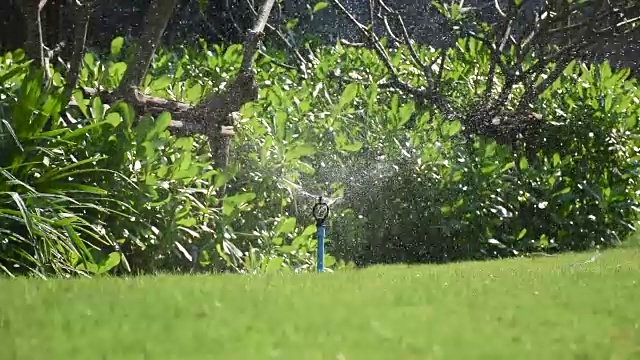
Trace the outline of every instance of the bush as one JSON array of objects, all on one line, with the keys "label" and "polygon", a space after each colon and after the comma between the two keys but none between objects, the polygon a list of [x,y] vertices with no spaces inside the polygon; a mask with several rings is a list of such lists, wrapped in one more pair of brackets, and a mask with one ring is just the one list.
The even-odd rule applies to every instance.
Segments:
[{"label": "bush", "polygon": [[[434,262],[512,256],[535,251],[556,252],[617,245],[633,232],[638,209],[637,182],[639,93],[636,81],[628,79],[628,69],[613,73],[607,63],[590,67],[573,63],[559,80],[534,105],[545,120],[541,134],[529,141],[530,148],[514,151],[487,138],[473,137],[470,142],[459,132],[460,124],[433,117],[408,133],[410,141],[405,147],[408,159],[396,163],[397,169],[376,180],[376,187],[371,180],[354,193],[337,230],[344,238],[334,253],[363,264],[398,262]],[[372,195],[362,196],[364,189],[372,191]]]},{"label": "bush", "polygon": [[[246,224],[243,215],[254,207],[255,193],[242,189],[238,194],[231,189],[223,199],[217,192],[233,174],[223,175],[212,169],[205,139],[201,137],[176,137],[169,134],[170,116],[165,113],[155,118],[145,115],[139,120],[131,107],[122,102],[106,105],[97,97],[83,99],[81,90],[74,93],[75,105],[66,106],[61,103],[61,74],[54,73],[52,86],[43,86],[43,71],[30,67],[20,52],[6,54],[0,67],[0,77],[4,80],[2,110],[4,126],[0,145],[6,151],[1,166],[6,179],[2,183],[6,187],[3,213],[8,214],[1,227],[7,237],[2,241],[1,267],[8,274],[31,272],[44,276],[51,273],[101,273],[116,268],[128,272],[185,271],[259,271],[300,268],[310,268],[313,259],[303,247],[311,248],[310,237],[313,228],[297,229],[295,220],[278,212],[266,220],[271,225],[260,232],[233,232],[234,227]],[[86,86],[114,88],[122,74],[122,63],[118,61],[119,52],[114,52],[104,64],[91,54],[86,55],[81,81]],[[147,81],[153,94],[167,95],[175,83],[184,88],[179,72],[174,79],[163,77]],[[183,101],[196,101],[208,84],[192,83],[190,88],[178,94]],[[52,201],[64,204],[53,195],[63,197],[76,212],[60,207],[61,214],[50,212],[57,208],[48,204]],[[293,238],[296,248],[283,253],[278,251],[285,235]],[[241,49],[230,48],[226,58],[239,62]],[[33,202],[33,188],[48,202]],[[189,71],[198,71],[184,62],[188,54],[177,62]],[[42,229],[47,223],[62,224],[48,232]],[[59,123],[60,114],[74,123],[67,126]],[[230,62],[223,71],[227,71],[235,62]],[[33,226],[33,218],[41,222]],[[52,175],[41,176],[48,170]]]},{"label": "bush", "polygon": [[[42,72],[31,69],[18,52],[5,55],[0,63],[2,127],[1,231],[5,236],[0,249],[0,266],[7,273],[72,273],[187,271],[231,271],[245,273],[280,271],[309,271],[314,268],[315,228],[309,212],[318,195],[329,195],[334,202],[328,230],[326,265],[338,269],[349,263],[432,262],[512,256],[533,251],[566,251],[618,244],[632,231],[637,207],[637,120],[640,113],[637,83],[624,71],[613,73],[607,64],[589,68],[575,63],[533,106],[545,119],[539,133],[515,150],[486,137],[467,136],[463,114],[469,107],[467,99],[484,90],[489,52],[473,40],[461,39],[457,48],[450,50],[442,81],[456,109],[445,115],[427,103],[418,103],[391,84],[385,68],[372,51],[339,46],[313,49],[317,61],[304,71],[281,67],[268,58],[258,58],[259,99],[243,107],[230,168],[222,173],[211,168],[206,138],[173,136],[167,131],[171,116],[135,114],[125,102],[105,104],[98,98],[83,99],[80,90],[74,93],[75,106],[60,103],[61,74],[54,73],[52,86],[42,87]],[[206,93],[222,90],[235,75],[242,55],[240,46],[220,47],[202,43],[200,48],[165,49],[158,52],[143,90],[149,94],[196,104]],[[86,54],[80,85],[112,89],[119,83],[128,49],[121,39],[115,39],[109,55]],[[407,48],[393,50],[391,60],[406,80],[419,87],[424,81],[411,63]],[[419,48],[419,57],[429,60],[439,55],[435,49]],[[76,122],[69,126],[56,123],[61,115]]]},{"label": "bush", "polygon": [[[21,51],[4,56],[0,69],[1,89],[0,120],[2,124],[0,135],[0,225],[0,269],[11,275],[29,273],[44,276],[50,273],[61,274],[77,273],[82,274],[102,273],[116,266],[120,260],[119,253],[110,251],[115,244],[105,232],[104,223],[98,222],[87,214],[118,215],[100,199],[108,193],[103,187],[80,180],[71,183],[67,179],[100,176],[101,170],[94,166],[105,158],[96,154],[80,159],[74,155],[83,145],[72,140],[84,130],[46,129],[51,118],[56,116],[61,109],[59,93],[42,90],[43,70],[30,71],[21,63],[22,57]],[[111,171],[110,176],[118,178],[121,174]]]}]

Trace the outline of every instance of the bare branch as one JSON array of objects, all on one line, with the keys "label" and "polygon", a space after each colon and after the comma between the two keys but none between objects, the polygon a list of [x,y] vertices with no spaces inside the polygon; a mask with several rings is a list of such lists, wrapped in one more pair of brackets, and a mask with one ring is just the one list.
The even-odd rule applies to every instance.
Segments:
[{"label": "bare branch", "polygon": [[44,50],[45,46],[43,36],[43,32],[42,21],[41,17],[42,11],[48,0],[40,0],[38,4],[37,11],[37,21],[39,37],[40,51],[40,58],[42,67],[45,68],[46,74],[48,79],[52,78],[51,77],[47,61],[44,54]]},{"label": "bare branch", "polygon": [[[225,0],[226,11],[225,13],[229,15],[231,22],[237,31],[242,34],[244,32],[240,27],[234,17],[233,14],[232,8],[229,3],[229,0]],[[253,7],[250,8],[253,10]]]},{"label": "bare branch", "polygon": [[586,42],[581,42],[583,43],[576,44],[564,51],[555,65],[554,69],[541,83],[534,87],[528,87],[523,96],[524,101],[535,98],[547,89],[562,74],[569,63],[579,50],[588,46]]},{"label": "bare branch", "polygon": [[499,0],[494,0],[494,4],[496,9],[501,16],[505,18],[507,17],[507,14],[501,9],[499,4]]},{"label": "bare branch", "polygon": [[68,103],[72,95],[73,90],[76,88],[82,64],[90,16],[94,5],[92,0],[85,3],[84,5],[78,2],[74,2],[72,9],[73,13],[73,26],[74,30],[73,47],[71,58],[69,62],[70,65],[65,77],[65,85],[63,93],[63,102],[64,104]]},{"label": "bare branch", "polygon": [[[157,114],[164,111],[171,112],[173,120],[170,129],[181,134],[195,132],[202,133],[208,136],[214,165],[219,168],[223,168],[227,166],[229,159],[229,148],[233,131],[233,116],[243,104],[257,98],[258,92],[253,69],[253,58],[258,50],[258,46],[275,0],[265,0],[253,29],[248,32],[244,45],[244,51],[241,71],[228,90],[221,94],[210,96],[201,104],[193,106],[179,102],[143,95],[137,88],[136,84],[146,71],[149,62],[142,60],[143,64],[133,65],[132,70],[123,86],[128,89],[126,100],[135,108],[138,113],[148,113]],[[151,40],[151,44],[142,43],[141,50],[144,59],[150,59],[158,43],[171,14],[176,0],[160,0],[148,15],[142,39]],[[113,102],[117,101],[122,92],[117,90],[114,94],[105,93],[99,94],[105,102]],[[83,89],[88,96],[98,95],[97,91],[92,89]]]},{"label": "bare branch", "polygon": [[[266,22],[265,27],[276,34],[281,41],[291,50],[292,50],[300,66],[300,67],[304,69],[304,65],[306,65],[306,61],[295,46],[289,41],[281,31],[277,29],[273,26]],[[258,12],[255,11],[254,6],[250,0],[246,0],[254,16],[258,17]]]},{"label": "bare branch", "polygon": [[142,34],[136,47],[138,55],[135,59],[127,64],[127,68],[120,85],[119,92],[126,93],[140,85],[145,76],[153,56],[175,7],[177,0],[157,0],[151,2],[151,6],[146,15]]},{"label": "bare branch", "polygon": [[374,17],[375,12],[375,8],[376,0],[369,0],[368,4],[369,8],[369,12],[371,27],[372,32],[375,32],[375,15]]},{"label": "bare branch", "polygon": [[247,41],[245,41],[243,55],[243,59],[241,67],[241,71],[250,71],[252,68],[253,58],[258,50],[258,45],[263,35],[264,28],[267,23],[272,8],[276,0],[266,0],[260,10],[259,15],[253,28],[247,35]]},{"label": "bare branch", "polygon": [[[386,5],[382,0],[378,0],[384,10],[396,16],[397,21],[400,25],[403,41],[409,49],[412,58],[415,64],[421,68],[427,77],[428,84],[431,85],[433,80],[433,76],[431,66],[433,63],[428,66],[420,59],[414,46],[402,17],[397,11],[393,10]],[[389,28],[388,31],[391,35],[391,31]],[[434,58],[434,62],[436,61]],[[385,20],[386,22],[386,15]]]},{"label": "bare branch", "polygon": [[392,83],[400,89],[421,100],[428,100],[441,109],[444,110],[448,109],[448,105],[432,86],[428,89],[414,87],[401,80],[387,53],[376,34],[371,31],[364,25],[359,22],[342,4],[339,0],[331,0],[338,8],[360,31],[366,40],[370,43],[377,55],[384,64],[391,77]]},{"label": "bare branch", "polygon": [[640,16],[635,17],[630,19],[627,19],[623,21],[616,24],[616,27],[621,27],[632,24],[639,23],[640,23]]},{"label": "bare branch", "polygon": [[383,16],[383,19],[387,33],[391,38],[394,41],[400,43],[402,42],[393,32],[389,24],[387,16]]}]

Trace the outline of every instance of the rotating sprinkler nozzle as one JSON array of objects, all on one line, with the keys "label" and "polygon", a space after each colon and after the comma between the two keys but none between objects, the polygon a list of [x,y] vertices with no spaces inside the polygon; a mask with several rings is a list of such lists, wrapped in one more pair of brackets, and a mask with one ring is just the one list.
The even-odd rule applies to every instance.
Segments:
[{"label": "rotating sprinkler nozzle", "polygon": [[317,237],[317,272],[324,272],[324,250],[325,228],[325,221],[329,214],[329,207],[327,203],[323,201],[322,195],[320,196],[317,203],[313,206],[312,213],[313,216],[316,221]]}]

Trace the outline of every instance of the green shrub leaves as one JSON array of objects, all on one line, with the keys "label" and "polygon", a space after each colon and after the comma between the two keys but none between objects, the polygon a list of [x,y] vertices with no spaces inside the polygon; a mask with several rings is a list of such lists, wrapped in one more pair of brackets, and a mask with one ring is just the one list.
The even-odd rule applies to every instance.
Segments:
[{"label": "green shrub leaves", "polygon": [[[302,71],[282,67],[259,57],[260,99],[245,105],[234,143],[231,166],[224,172],[212,169],[206,138],[173,136],[168,131],[172,116],[166,112],[156,117],[136,113],[124,101],[105,105],[99,97],[85,99],[80,91],[73,92],[75,105],[62,106],[59,87],[43,87],[43,72],[24,65],[22,52],[6,54],[0,64],[0,271],[7,274],[65,275],[168,271],[235,271],[245,273],[313,270],[316,230],[309,212],[316,195],[332,192],[334,197],[344,197],[329,219],[326,266],[341,267],[350,261],[362,264],[394,262],[427,262],[512,256],[532,251],[563,251],[615,245],[633,231],[638,207],[638,182],[640,91],[626,70],[614,71],[605,63],[594,67],[572,62],[555,84],[534,101],[533,108],[544,116],[541,133],[532,148],[512,148],[478,136],[466,136],[465,122],[455,114],[444,114],[389,85],[388,73],[371,50],[339,46],[312,49],[318,61]],[[236,74],[242,51],[238,46],[227,47],[203,45],[203,49],[160,50],[145,82],[147,94],[196,103],[205,94],[224,88]],[[441,82],[460,115],[473,104],[468,101],[484,91],[489,55],[481,43],[462,38],[448,56]],[[85,56],[80,85],[115,89],[123,72],[118,57],[127,56],[125,43],[120,37],[112,43],[110,58],[102,61],[90,52]],[[399,47],[390,55],[399,72],[416,87],[426,85],[414,69],[407,49]],[[438,52],[418,47],[419,58],[434,59]],[[58,123],[61,116],[74,120],[70,127]]]}]

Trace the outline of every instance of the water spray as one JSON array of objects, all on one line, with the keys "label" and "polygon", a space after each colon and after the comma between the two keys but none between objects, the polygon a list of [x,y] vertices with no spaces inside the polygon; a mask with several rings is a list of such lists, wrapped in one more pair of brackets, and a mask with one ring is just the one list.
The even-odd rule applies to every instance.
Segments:
[{"label": "water spray", "polygon": [[329,205],[323,201],[323,197],[320,196],[317,203],[313,206],[312,215],[316,221],[317,247],[317,272],[324,272],[324,251],[325,229],[325,221],[329,214]]}]

